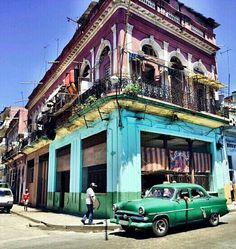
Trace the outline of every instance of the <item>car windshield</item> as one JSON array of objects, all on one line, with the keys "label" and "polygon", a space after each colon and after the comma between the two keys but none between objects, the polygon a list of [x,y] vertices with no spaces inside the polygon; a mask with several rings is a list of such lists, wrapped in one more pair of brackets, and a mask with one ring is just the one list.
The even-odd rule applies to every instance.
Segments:
[{"label": "car windshield", "polygon": [[172,198],[174,193],[174,189],[173,188],[165,187],[152,187],[146,195],[145,197],[148,198],[152,197],[157,198],[168,198],[168,199]]},{"label": "car windshield", "polygon": [[6,196],[11,196],[11,191],[7,190],[0,190],[0,196],[3,196],[1,197]]}]

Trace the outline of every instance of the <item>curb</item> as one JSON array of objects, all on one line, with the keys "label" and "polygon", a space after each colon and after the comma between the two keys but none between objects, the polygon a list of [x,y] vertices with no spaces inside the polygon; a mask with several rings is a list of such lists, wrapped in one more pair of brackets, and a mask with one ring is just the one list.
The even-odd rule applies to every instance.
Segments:
[{"label": "curb", "polygon": [[96,225],[74,225],[76,226],[70,225],[57,225],[48,223],[35,219],[23,214],[13,211],[10,212],[15,214],[31,221],[39,224],[40,225],[35,225],[29,224],[30,227],[38,227],[42,229],[53,230],[73,231],[78,232],[95,232],[108,231],[113,231],[116,229],[120,229],[120,226],[118,225],[105,225],[105,221],[103,224]]}]

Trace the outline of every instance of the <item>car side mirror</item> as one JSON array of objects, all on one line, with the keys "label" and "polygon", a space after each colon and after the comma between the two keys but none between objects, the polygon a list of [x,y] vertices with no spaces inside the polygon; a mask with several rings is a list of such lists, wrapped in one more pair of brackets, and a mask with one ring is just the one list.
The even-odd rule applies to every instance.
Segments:
[{"label": "car side mirror", "polygon": [[179,197],[178,196],[176,200],[179,204],[181,198]]}]

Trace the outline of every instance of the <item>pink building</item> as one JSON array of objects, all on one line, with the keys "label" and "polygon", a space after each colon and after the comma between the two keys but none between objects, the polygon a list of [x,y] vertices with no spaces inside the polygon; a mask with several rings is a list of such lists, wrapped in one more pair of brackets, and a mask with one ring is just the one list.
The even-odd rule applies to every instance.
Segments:
[{"label": "pink building", "polygon": [[181,182],[192,181],[204,185],[208,190],[215,191],[222,195],[227,189],[217,170],[221,160],[221,153],[216,145],[219,140],[220,128],[228,121],[216,115],[218,108],[218,91],[222,84],[218,82],[215,55],[218,50],[215,39],[214,30],[218,25],[213,19],[204,16],[176,0],[101,0],[90,4],[85,12],[78,20],[78,29],[50,69],[32,93],[26,106],[29,112],[29,134],[28,145],[23,149],[27,157],[27,185],[33,197],[32,204],[74,212],[84,212],[84,193],[91,180],[98,183],[99,200],[101,204],[97,213],[101,216],[108,216],[111,212],[112,201],[140,197],[140,193],[151,184],[174,180]]}]

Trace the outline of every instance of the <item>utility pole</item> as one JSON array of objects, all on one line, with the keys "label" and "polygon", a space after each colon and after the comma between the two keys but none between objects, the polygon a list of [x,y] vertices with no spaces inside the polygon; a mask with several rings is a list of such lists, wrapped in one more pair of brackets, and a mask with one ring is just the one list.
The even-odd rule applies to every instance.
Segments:
[{"label": "utility pole", "polygon": [[229,59],[229,52],[233,49],[228,49],[220,53],[222,55],[226,53],[227,57],[227,64],[228,78],[228,83],[227,81],[228,89],[228,96],[230,96],[231,92],[231,88],[230,75],[230,71],[229,64],[230,66]]}]

